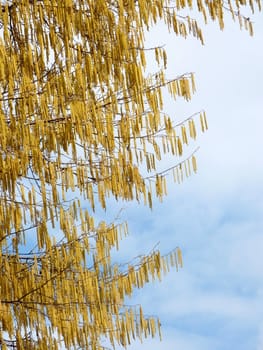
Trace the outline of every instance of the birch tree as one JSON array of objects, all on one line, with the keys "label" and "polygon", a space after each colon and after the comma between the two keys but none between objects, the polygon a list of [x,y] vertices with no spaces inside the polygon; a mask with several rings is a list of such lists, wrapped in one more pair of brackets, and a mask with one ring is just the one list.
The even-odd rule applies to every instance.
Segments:
[{"label": "birch tree", "polygon": [[[146,317],[141,307],[125,305],[135,288],[141,288],[151,280],[158,279],[173,265],[176,269],[182,265],[181,250],[177,248],[164,257],[157,249],[124,265],[111,262],[111,250],[127,232],[126,224],[96,222],[94,216],[99,205],[106,210],[108,199],[113,197],[117,201],[136,201],[152,207],[153,197],[161,199],[166,193],[166,172],[172,172],[176,183],[197,170],[195,154],[186,155],[187,144],[208,127],[205,112],[201,111],[179,123],[171,118],[163,109],[163,92],[165,88],[174,100],[180,98],[190,101],[195,89],[194,74],[186,73],[169,80],[165,75],[167,60],[165,49],[161,47],[150,48],[160,70],[146,75],[145,32],[162,20],[170,31],[185,38],[192,35],[203,44],[203,34],[198,22],[189,15],[196,13],[206,23],[211,20],[218,22],[220,29],[224,29],[224,15],[228,14],[253,35],[251,20],[241,15],[243,6],[260,9],[260,1],[186,0],[16,0],[0,2],[0,272],[0,349],[103,349],[103,339],[113,348],[117,346],[127,347],[133,339],[159,335],[161,322],[155,317]],[[164,171],[158,170],[158,164],[166,155],[174,157],[174,166]]]}]

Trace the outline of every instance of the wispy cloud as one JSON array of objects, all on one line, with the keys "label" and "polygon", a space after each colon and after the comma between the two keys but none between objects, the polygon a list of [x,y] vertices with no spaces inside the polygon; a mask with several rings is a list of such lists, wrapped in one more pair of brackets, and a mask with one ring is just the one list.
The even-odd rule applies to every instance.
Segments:
[{"label": "wispy cloud", "polygon": [[263,147],[262,129],[263,91],[261,82],[263,78],[263,57],[262,44],[263,28],[261,16],[255,16],[255,38],[252,39],[227,22],[226,33],[221,33],[212,26],[207,27],[207,45],[203,48],[190,41],[183,41],[159,34],[150,39],[164,43],[164,37],[169,53],[169,74],[193,70],[197,76],[198,93],[191,104],[185,106],[182,102],[174,105],[168,103],[167,107],[173,116],[191,113],[205,107],[209,118],[209,132],[200,139],[201,148],[198,155],[199,163],[199,173],[183,184],[175,187],[169,183],[169,195],[161,206],[156,203],[152,214],[148,209],[134,205],[127,206],[124,216],[129,221],[131,236],[122,242],[121,258],[149,251],[159,241],[163,253],[178,245],[182,248],[184,256],[184,268],[177,273],[173,272],[166,276],[161,284],[155,283],[136,293],[131,302],[143,304],[146,313],[161,315],[164,339],[162,343],[157,340],[149,340],[142,345],[136,342],[129,348],[133,350],[142,349],[215,350],[231,350],[236,348],[240,350],[261,350],[263,346],[263,267],[262,259],[263,241],[263,159],[261,155]]}]

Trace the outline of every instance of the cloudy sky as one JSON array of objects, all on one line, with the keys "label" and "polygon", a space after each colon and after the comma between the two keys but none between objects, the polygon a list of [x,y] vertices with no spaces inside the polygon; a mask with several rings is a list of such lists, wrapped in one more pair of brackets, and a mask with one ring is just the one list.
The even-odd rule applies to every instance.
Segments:
[{"label": "cloudy sky", "polygon": [[163,340],[146,340],[142,345],[136,342],[129,348],[133,350],[160,349],[185,350],[234,350],[263,350],[263,162],[262,158],[263,140],[263,30],[262,14],[253,16],[255,35],[252,39],[245,31],[240,32],[238,25],[228,21],[224,32],[220,32],[216,25],[209,25],[204,29],[205,39],[205,46],[191,39],[184,40],[168,34],[161,25],[148,36],[149,46],[153,44],[166,44],[168,55],[168,76],[173,77],[184,72],[195,71],[198,92],[190,103],[180,102],[172,103],[167,98],[166,109],[175,120],[186,117],[199,110],[205,109],[208,117],[210,131],[198,138],[198,174],[190,178],[181,185],[175,185],[171,182],[169,186],[169,194],[162,204],[155,203],[153,212],[135,204],[127,206],[122,216],[129,221],[130,235],[122,244],[120,253],[121,259],[148,252],[158,241],[162,254],[179,245],[183,250],[184,268],[178,272],[172,272],[164,278],[161,284],[157,282],[137,291],[130,303],[141,303],[146,314],[159,315],[162,322]]}]

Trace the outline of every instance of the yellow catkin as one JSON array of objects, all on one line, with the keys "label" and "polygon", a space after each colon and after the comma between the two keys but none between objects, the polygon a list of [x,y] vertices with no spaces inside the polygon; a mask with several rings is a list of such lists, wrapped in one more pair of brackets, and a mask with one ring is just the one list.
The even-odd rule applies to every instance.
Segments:
[{"label": "yellow catkin", "polygon": [[192,156],[192,167],[194,172],[197,172],[197,165],[195,156]]},{"label": "yellow catkin", "polygon": [[200,113],[200,119],[201,129],[203,133],[205,130],[204,118],[202,113]]},{"label": "yellow catkin", "polygon": [[180,248],[177,248],[177,253],[178,265],[181,267],[183,267],[182,253]]},{"label": "yellow catkin", "polygon": [[208,126],[207,121],[206,114],[207,113],[203,112],[203,116],[204,120],[205,129],[208,130]]},{"label": "yellow catkin", "polygon": [[177,137],[177,150],[180,157],[183,153],[183,149],[182,144],[180,137]]}]

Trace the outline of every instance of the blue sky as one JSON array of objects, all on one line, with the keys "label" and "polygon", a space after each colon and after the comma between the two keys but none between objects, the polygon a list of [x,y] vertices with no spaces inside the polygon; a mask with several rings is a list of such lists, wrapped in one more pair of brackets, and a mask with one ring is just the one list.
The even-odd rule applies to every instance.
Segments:
[{"label": "blue sky", "polygon": [[[130,236],[122,242],[119,257],[123,259],[148,252],[158,241],[162,254],[179,245],[183,250],[184,268],[178,272],[173,271],[165,277],[161,283],[150,284],[143,289],[136,292],[130,303],[142,303],[145,313],[159,315],[162,322],[163,340],[147,340],[142,344],[135,342],[130,346],[130,350],[159,349],[192,350],[231,350],[235,348],[241,350],[263,350],[263,182],[262,137],[263,123],[262,115],[263,107],[263,27],[262,14],[253,16],[255,35],[252,39],[247,32],[239,30],[238,25],[226,20],[226,30],[222,33],[215,24],[204,27],[205,47],[191,39],[184,40],[168,34],[161,25],[150,33],[147,40],[149,47],[155,44],[166,44],[168,55],[168,76],[172,77],[185,72],[194,71],[196,75],[197,92],[190,104],[181,101],[174,103],[167,98],[165,108],[176,121],[202,109],[206,110],[209,123],[209,131],[198,139],[198,173],[179,186],[169,182],[169,194],[162,204],[155,202],[153,211],[136,204],[127,205],[122,215],[129,222]],[[169,165],[173,160],[168,159],[161,166]]]}]

